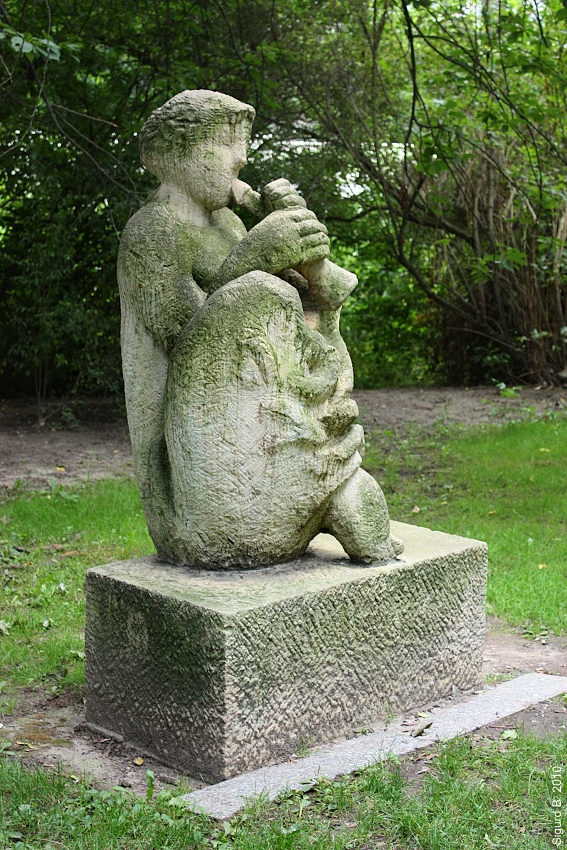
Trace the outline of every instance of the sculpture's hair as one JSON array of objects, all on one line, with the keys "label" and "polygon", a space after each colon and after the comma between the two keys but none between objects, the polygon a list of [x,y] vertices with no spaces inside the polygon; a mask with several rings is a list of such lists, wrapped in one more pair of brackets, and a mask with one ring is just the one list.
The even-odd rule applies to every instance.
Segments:
[{"label": "sculpture's hair", "polygon": [[256,111],[250,106],[222,93],[204,90],[186,90],[176,95],[152,113],[140,132],[139,138],[141,160],[146,167],[159,178],[163,179],[168,163],[189,156],[193,147],[202,139],[212,136],[215,127],[224,126],[235,127],[243,121],[251,126]]}]

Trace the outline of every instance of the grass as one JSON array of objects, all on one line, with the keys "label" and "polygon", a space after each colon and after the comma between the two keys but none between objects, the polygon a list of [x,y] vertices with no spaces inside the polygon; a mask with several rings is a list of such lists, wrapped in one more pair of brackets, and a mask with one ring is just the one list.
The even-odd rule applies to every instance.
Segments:
[{"label": "grass", "polygon": [[[0,757],[0,848],[119,850],[154,848],[257,848],[261,850],[301,848],[428,850],[550,847],[553,834],[552,767],[567,764],[567,736],[561,733],[541,741],[520,733],[516,739],[496,741],[466,737],[437,747],[420,789],[409,787],[404,777],[405,763],[387,762],[336,782],[320,781],[301,792],[284,795],[274,805],[258,800],[239,816],[222,825],[187,811],[170,791],[141,802],[123,789],[103,792],[61,774],[27,769],[5,752]],[[534,635],[547,629],[567,633],[567,483],[563,475],[567,459],[567,420],[553,419],[469,431],[439,427],[434,433],[419,430],[397,435],[391,432],[372,434],[365,463],[382,483],[394,518],[488,540],[490,553],[489,609]],[[54,483],[50,493],[20,493],[0,504],[0,555],[3,585],[0,589],[0,699],[8,706],[22,687],[41,687],[55,692],[81,688],[84,680],[84,572],[89,566],[153,551],[134,484],[127,480],[98,482],[68,491]]]},{"label": "grass", "polygon": [[85,611],[83,588],[85,571],[90,566],[154,551],[145,526],[136,485],[130,480],[113,481],[108,480],[69,492],[54,483],[51,492],[23,494],[0,505],[0,564],[2,582],[0,586],[0,675],[4,680],[4,687],[40,685],[54,691],[67,686],[80,686],[84,680],[84,633]]},{"label": "grass", "polygon": [[567,419],[546,419],[471,430],[440,428],[433,434],[422,431],[397,436],[390,432],[372,435],[365,463],[383,485],[393,518],[464,536],[485,540],[489,547],[488,610],[515,625],[523,625],[527,635],[535,636],[551,630],[559,634],[567,633],[567,441]]},{"label": "grass", "polygon": [[285,793],[275,805],[256,800],[244,813],[221,825],[186,810],[172,792],[160,792],[153,801],[139,801],[123,789],[100,791],[60,775],[26,770],[16,761],[0,758],[0,847],[48,850],[86,848],[90,850],[130,850],[228,848],[235,850],[294,850],[298,848],[325,850],[390,848],[398,850],[451,850],[455,848],[482,850],[489,847],[549,849],[555,822],[552,801],[557,795],[552,786],[553,769],[567,762],[567,735],[563,734],[543,741],[520,733],[516,739],[504,742],[460,738],[438,747],[419,793],[411,793],[398,763],[392,760],[366,769],[357,775],[333,782],[322,779],[300,792]]},{"label": "grass", "polygon": [[[546,419],[473,430],[438,428],[434,433],[416,430],[398,436],[390,432],[372,434],[365,464],[383,484],[393,518],[488,541],[490,561],[488,591],[489,611],[524,629],[527,636],[567,632],[567,462],[567,419]],[[89,566],[154,551],[144,522],[136,485],[127,479],[97,482],[68,491],[55,482],[48,493],[21,493],[0,505],[0,693],[0,707],[16,687],[40,685],[54,691],[67,686],[81,687],[84,679],[84,573]]]}]

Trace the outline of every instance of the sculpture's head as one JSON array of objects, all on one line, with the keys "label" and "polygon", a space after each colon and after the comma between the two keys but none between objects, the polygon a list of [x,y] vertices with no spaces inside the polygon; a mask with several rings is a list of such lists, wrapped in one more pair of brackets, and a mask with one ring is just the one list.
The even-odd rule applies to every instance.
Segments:
[{"label": "sculpture's head", "polygon": [[171,183],[190,195],[209,210],[222,208],[230,202],[233,183],[246,160],[246,149],[255,112],[252,107],[222,93],[204,90],[188,90],[178,94],[152,113],[140,132],[140,151],[143,164],[163,182]]}]

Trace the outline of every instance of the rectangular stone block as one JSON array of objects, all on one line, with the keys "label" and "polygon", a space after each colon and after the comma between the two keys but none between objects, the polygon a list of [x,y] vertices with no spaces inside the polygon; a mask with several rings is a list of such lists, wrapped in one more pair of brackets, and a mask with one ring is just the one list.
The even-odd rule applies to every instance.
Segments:
[{"label": "rectangular stone block", "polygon": [[392,532],[407,545],[401,559],[385,566],[365,567],[350,562],[335,539],[320,534],[303,559],[259,570],[220,573],[192,570],[165,564],[152,556],[99,566],[87,572],[86,589],[87,720],[119,735],[187,773],[214,782],[288,757],[303,744],[321,742],[346,734],[360,725],[448,695],[454,685],[463,690],[480,682],[485,624],[486,543],[392,522]]}]

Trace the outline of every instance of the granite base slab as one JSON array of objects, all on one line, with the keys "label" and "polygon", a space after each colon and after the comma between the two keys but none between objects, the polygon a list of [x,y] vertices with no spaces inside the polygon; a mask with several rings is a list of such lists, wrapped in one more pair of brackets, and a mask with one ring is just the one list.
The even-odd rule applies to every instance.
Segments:
[{"label": "granite base slab", "polygon": [[481,542],[394,522],[392,532],[404,540],[406,548],[401,558],[386,565],[367,567],[351,563],[338,543],[326,534],[318,536],[303,559],[267,568],[226,573],[192,570],[166,564],[151,556],[109,564],[89,570],[86,581],[87,720],[158,756],[164,762],[214,783],[283,759],[307,743],[334,739],[356,726],[448,695],[453,685],[466,690],[480,681],[485,623],[486,545]]}]

